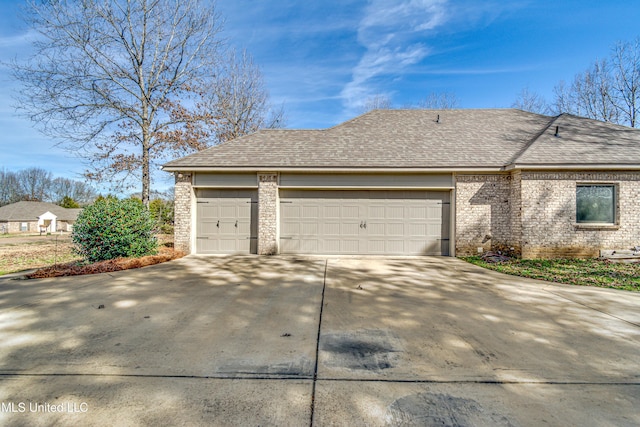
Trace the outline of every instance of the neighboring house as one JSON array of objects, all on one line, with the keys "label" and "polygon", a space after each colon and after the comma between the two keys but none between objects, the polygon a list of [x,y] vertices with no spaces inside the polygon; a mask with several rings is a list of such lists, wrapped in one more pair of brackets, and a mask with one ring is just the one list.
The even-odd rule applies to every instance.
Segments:
[{"label": "neighboring house", "polygon": [[22,201],[0,207],[0,231],[7,233],[31,233],[42,232],[71,231],[74,223],[81,209],[67,209],[51,203],[26,201]]},{"label": "neighboring house", "polygon": [[565,114],[552,117],[511,109],[488,109],[480,110],[376,110],[326,130],[264,130],[168,163],[162,169],[175,173],[175,246],[192,253],[256,253],[429,255],[469,255],[492,249],[528,257],[597,256],[601,249],[626,249],[640,244],[640,130]]}]

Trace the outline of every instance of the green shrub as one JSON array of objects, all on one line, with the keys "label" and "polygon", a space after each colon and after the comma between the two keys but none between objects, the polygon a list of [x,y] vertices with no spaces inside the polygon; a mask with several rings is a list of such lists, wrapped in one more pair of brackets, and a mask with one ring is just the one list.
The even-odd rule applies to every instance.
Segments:
[{"label": "green shrub", "polygon": [[73,227],[72,240],[76,251],[88,261],[94,262],[121,257],[137,257],[157,253],[157,242],[154,236],[154,222],[148,211],[139,200],[131,199],[119,200],[112,197],[106,197],[98,200],[93,204],[83,209],[79,215]]}]

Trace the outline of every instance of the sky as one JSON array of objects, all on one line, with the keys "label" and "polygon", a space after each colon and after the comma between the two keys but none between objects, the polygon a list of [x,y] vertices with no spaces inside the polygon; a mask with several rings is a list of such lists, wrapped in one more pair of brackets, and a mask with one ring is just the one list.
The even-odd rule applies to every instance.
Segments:
[{"label": "sky", "polygon": [[[640,36],[640,3],[636,0],[478,0],[217,0],[216,9],[224,20],[223,36],[229,45],[250,52],[263,74],[273,104],[284,106],[287,128],[314,129],[331,127],[358,115],[365,99],[380,94],[389,97],[397,107],[416,103],[432,92],[455,93],[461,108],[509,108],[524,87],[551,100],[554,86],[561,80],[570,81],[597,59],[607,57],[616,41],[631,41]],[[17,87],[4,62],[27,57],[33,37],[18,16],[22,0],[0,0],[0,169],[17,170],[35,166],[49,170],[55,175],[79,180],[84,167],[82,160],[56,145],[55,141],[37,132],[30,121],[16,114],[14,94]],[[164,190],[171,186],[172,177],[161,172],[156,175],[155,189]]]}]

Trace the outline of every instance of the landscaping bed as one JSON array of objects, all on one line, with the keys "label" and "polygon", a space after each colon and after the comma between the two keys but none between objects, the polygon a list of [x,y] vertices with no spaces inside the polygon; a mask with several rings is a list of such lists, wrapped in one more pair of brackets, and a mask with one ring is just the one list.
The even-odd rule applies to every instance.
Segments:
[{"label": "landscaping bed", "polygon": [[461,257],[461,259],[484,268],[512,275],[573,285],[605,287],[630,291],[640,291],[640,263],[616,263],[605,260],[595,259],[535,259],[531,260],[515,259],[505,259],[493,262],[478,257]]},{"label": "landscaping bed", "polygon": [[153,265],[177,259],[186,255],[182,252],[166,247],[160,247],[157,255],[151,255],[135,258],[119,258],[93,263],[86,263],[79,261],[56,265],[40,269],[25,276],[30,279],[69,276],[93,274],[125,270]]}]

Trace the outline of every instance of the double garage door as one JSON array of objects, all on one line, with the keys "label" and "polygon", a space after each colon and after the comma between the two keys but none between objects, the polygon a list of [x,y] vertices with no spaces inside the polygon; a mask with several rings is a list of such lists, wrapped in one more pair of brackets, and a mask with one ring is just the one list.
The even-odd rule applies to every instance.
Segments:
[{"label": "double garage door", "polygon": [[[355,254],[406,255],[449,255],[449,225],[450,211],[448,191],[356,191],[280,190],[280,254]],[[197,204],[196,249],[198,253],[257,253],[257,190],[199,190]]]},{"label": "double garage door", "polygon": [[281,226],[280,231],[280,253],[335,254],[425,255],[449,255],[449,192],[427,191],[282,191],[280,201]]}]

